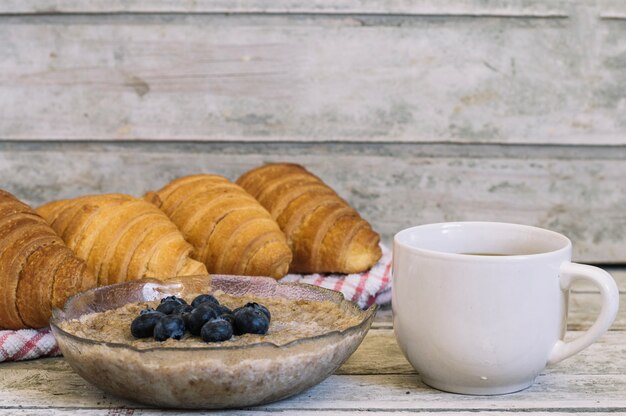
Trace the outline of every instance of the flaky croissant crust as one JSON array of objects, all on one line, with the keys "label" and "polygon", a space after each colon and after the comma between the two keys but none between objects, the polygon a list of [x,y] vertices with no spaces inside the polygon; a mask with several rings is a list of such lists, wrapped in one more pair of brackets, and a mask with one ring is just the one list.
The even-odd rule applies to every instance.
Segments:
[{"label": "flaky croissant crust", "polygon": [[296,273],[321,273],[325,272],[354,273],[362,272],[372,267],[380,258],[382,254],[379,244],[380,237],[360,215],[319,178],[298,164],[276,163],[262,166],[251,170],[242,175],[237,182],[267,209],[283,231],[294,256],[290,271]]},{"label": "flaky croissant crust", "polygon": [[47,325],[53,307],[61,308],[68,297],[95,286],[96,280],[84,261],[77,257],[64,243],[43,218],[27,205],[21,202],[10,193],[0,190],[0,329],[40,328]]},{"label": "flaky croissant crust", "polygon": [[285,236],[265,208],[241,187],[218,175],[198,174],[175,179],[158,191],[146,194],[145,199],[160,207],[178,227],[189,242],[194,246],[193,257],[205,264],[210,273],[270,276],[276,278],[282,277],[287,273],[292,255],[287,245]]},{"label": "flaky croissant crust", "polygon": [[190,258],[192,247],[184,238],[175,225],[155,206],[141,199],[122,194],[87,195],[79,198],[51,202],[42,206],[37,210],[78,256],[86,261],[89,268],[95,272],[99,286],[147,277],[163,278],[208,273],[203,264]]}]

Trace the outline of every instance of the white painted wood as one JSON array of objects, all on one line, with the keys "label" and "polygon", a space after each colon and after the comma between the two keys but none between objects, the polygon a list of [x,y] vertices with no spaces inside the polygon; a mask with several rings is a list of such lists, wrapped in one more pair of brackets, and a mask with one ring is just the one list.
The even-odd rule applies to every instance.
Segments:
[{"label": "white painted wood", "polygon": [[403,356],[395,339],[393,329],[372,328],[368,333],[362,343],[352,356],[337,370],[336,375],[353,375],[376,374],[416,374],[415,370]]},{"label": "white painted wood", "polygon": [[[294,414],[307,416],[324,415],[341,416],[360,415],[393,416],[415,414],[414,410],[395,410],[391,411],[364,409],[355,410],[345,409],[319,410],[304,410],[298,409],[297,412],[257,410],[252,409],[243,411],[239,410],[218,412],[214,411],[186,411],[176,410],[176,415],[211,416],[209,415],[267,416],[279,414]],[[61,409],[49,408],[47,409],[0,409],[0,415],[43,415],[47,416],[68,415],[87,415],[92,416],[96,415],[117,416],[143,416],[172,415],[172,410],[132,409],[121,408],[103,409]],[[433,411],[425,411],[419,410],[419,416],[476,416],[476,411],[453,411],[449,412]],[[586,412],[579,409],[559,409],[557,415],[593,416],[597,416],[599,412]],[[520,415],[512,411],[489,411],[489,416],[502,416],[515,414]],[[538,412],[532,411],[532,416],[554,416],[556,412],[548,411],[542,411]],[[611,415],[624,415],[626,412],[615,412],[611,411]]]},{"label": "white painted wood", "polygon": [[388,14],[421,15],[440,14],[518,16],[565,16],[569,5],[566,1],[555,1],[547,2],[536,0],[448,0],[444,2],[432,0],[423,0],[419,1],[401,0],[370,1],[364,0],[344,0],[334,1],[314,0],[306,2],[291,0],[275,0],[270,3],[260,0],[237,1],[217,0],[184,0],[180,1],[168,0],[155,1],[143,0],[95,2],[85,2],[74,0],[4,0],[0,5],[0,13],[114,13],[127,12],[137,13],[172,12],[195,13],[289,13],[308,14],[317,13],[354,14]]},{"label": "white painted wood", "polygon": [[379,308],[372,326],[373,329],[391,329],[393,326],[393,318],[391,306],[387,305],[383,308]]},{"label": "white painted wood", "polygon": [[[295,397],[271,404],[257,407],[256,410],[341,409],[353,410],[362,409],[384,410],[388,409],[407,410],[426,410],[430,409],[453,410],[502,410],[591,409],[596,408],[617,410],[626,408],[626,376],[622,374],[578,375],[547,373],[539,376],[531,388],[515,394],[500,396],[464,396],[445,393],[434,390],[421,383],[415,374],[358,375],[333,375],[320,384]],[[15,365],[3,365],[0,372],[0,388],[1,408],[8,409],[26,405],[30,408],[39,409],[66,407],[77,408],[89,408],[144,407],[133,403],[120,400],[103,394],[85,382],[60,359],[38,361],[36,366],[25,368]],[[55,370],[47,370],[45,365],[53,365]]]},{"label": "white painted wood", "polygon": [[600,8],[599,15],[602,19],[613,20],[626,20],[626,3],[622,1],[616,0],[618,1],[612,1],[604,5]]},{"label": "white painted wood", "polygon": [[574,246],[574,260],[582,262],[626,262],[626,183],[626,149],[580,148],[569,149],[557,147],[544,149],[519,147],[505,148],[498,146],[428,146],[364,144],[204,144],[194,145],[178,143],[156,145],[36,144],[0,144],[0,186],[32,204],[38,205],[46,201],[92,193],[119,192],[141,195],[148,190],[158,189],[175,177],[202,172],[216,173],[235,179],[246,170],[270,161],[289,161],[303,164],[323,179],[354,206],[374,227],[388,244],[396,232],[412,225],[445,221],[484,220],[512,222],[535,225],[564,233],[572,239]]},{"label": "white painted wood", "polygon": [[[414,410],[395,410],[391,411],[366,409],[364,408],[356,410],[346,409],[318,410],[306,410],[298,409],[297,412],[264,410],[257,410],[253,409],[249,410],[213,411],[186,411],[176,410],[176,415],[212,416],[212,415],[265,416],[280,414],[294,414],[306,416],[324,415],[341,416],[360,415],[393,416],[415,414]],[[120,408],[102,409],[47,408],[43,409],[0,409],[0,415],[43,415],[47,416],[70,415],[87,415],[92,416],[96,415],[117,416],[143,416],[172,415],[172,410],[134,409]],[[419,410],[419,416],[476,416],[476,411],[427,411]],[[586,412],[579,409],[559,409],[557,415],[593,416],[597,416],[599,412]],[[520,415],[514,411],[489,411],[489,416],[509,416],[515,414]],[[532,411],[532,416],[554,416],[556,412],[550,411]],[[614,412],[611,408],[611,415],[624,415],[626,412]]]},{"label": "white painted wood", "polygon": [[[414,7],[438,8],[423,13],[430,14],[446,8],[434,1],[420,2],[398,1],[398,15],[367,15],[368,6],[381,13],[390,5],[356,0],[345,0],[350,14],[364,6],[365,15],[343,15],[325,8],[314,16],[279,14],[116,15],[0,16],[0,81],[0,138],[14,140],[129,140],[423,142],[625,145],[626,134],[623,56],[626,50],[625,26],[597,19],[602,2],[590,7],[576,6],[572,19],[536,18],[459,17],[437,18],[404,15]],[[458,14],[484,13],[492,7],[498,15],[508,10],[538,10],[549,15],[568,2],[510,1],[474,1],[465,6],[454,0],[451,7],[460,7]],[[62,8],[97,2],[58,2]],[[42,2],[26,2],[26,8],[48,7]],[[138,2],[131,5],[146,7],[154,2]],[[14,1],[7,9],[23,3]]]},{"label": "white painted wood", "polygon": [[610,12],[602,13],[600,17],[603,19],[608,20],[626,20],[626,12],[618,11],[608,11]]},{"label": "white painted wood", "polygon": [[[298,406],[313,406],[320,409],[337,408],[412,409],[470,409],[474,410],[535,409],[539,410],[549,408],[563,409],[600,407],[605,408],[626,408],[626,399],[623,394],[626,384],[626,376],[566,376],[544,375],[538,377],[535,384],[527,390],[512,395],[496,396],[462,396],[436,391],[426,386],[413,375],[381,375],[379,376],[343,376],[339,381],[337,376],[332,376],[326,381],[312,388],[306,396],[302,395],[298,396]],[[293,409],[296,403],[287,400],[267,406],[267,408]]]},{"label": "white painted wood", "polygon": [[[583,330],[589,328],[594,322],[600,311],[600,298],[599,294],[594,294],[582,293],[575,296],[570,296],[568,323],[568,329],[573,330]],[[611,328],[617,330],[626,330],[626,294],[620,294],[620,302],[621,306],[618,312],[618,315]]]}]

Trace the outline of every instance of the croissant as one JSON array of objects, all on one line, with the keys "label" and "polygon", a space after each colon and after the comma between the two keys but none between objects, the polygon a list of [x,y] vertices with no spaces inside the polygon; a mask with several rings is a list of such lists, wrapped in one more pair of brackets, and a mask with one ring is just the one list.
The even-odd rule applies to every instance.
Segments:
[{"label": "croissant", "polygon": [[158,191],[146,194],[145,198],[161,208],[178,227],[186,239],[194,246],[193,258],[203,262],[211,273],[270,276],[278,279],[287,273],[292,255],[283,233],[267,211],[250,195],[237,185],[222,176],[205,174],[177,178]]},{"label": "croissant", "polygon": [[246,172],[236,182],[257,199],[270,213],[287,237],[287,241],[293,253],[293,261],[289,271],[297,273],[318,273],[327,272],[350,273],[362,272],[372,267],[380,258],[382,254],[379,244],[380,237],[363,218],[320,179],[298,164],[277,163],[265,165]]},{"label": "croissant", "polygon": [[10,193],[0,190],[0,328],[6,329],[37,328],[47,325],[53,307],[62,307],[68,297],[77,293],[95,286],[96,280],[84,261],[75,256],[43,218],[27,205],[20,201]]},{"label": "croissant", "polygon": [[203,264],[190,258],[192,247],[183,237],[179,230],[159,209],[144,200],[121,194],[103,194],[51,202],[38,208],[37,212],[43,216],[79,258],[84,259],[89,267],[97,277],[98,285],[106,285],[146,277],[165,278],[177,276],[208,274]]}]

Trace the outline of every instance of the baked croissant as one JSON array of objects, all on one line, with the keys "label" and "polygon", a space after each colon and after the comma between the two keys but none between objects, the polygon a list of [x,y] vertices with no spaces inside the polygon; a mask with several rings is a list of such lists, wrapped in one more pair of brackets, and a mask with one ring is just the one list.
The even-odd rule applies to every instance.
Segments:
[{"label": "baked croissant", "polygon": [[293,273],[318,273],[327,272],[350,273],[362,272],[372,267],[380,258],[382,254],[379,244],[379,236],[363,218],[320,179],[298,164],[277,163],[265,165],[246,172],[236,182],[258,200],[270,213],[285,234],[294,257],[290,269]]},{"label": "baked croissant", "polygon": [[178,227],[186,238],[194,247],[193,258],[203,262],[210,273],[270,276],[276,278],[282,277],[287,273],[292,255],[283,233],[267,211],[250,195],[237,185],[222,176],[205,174],[177,178],[158,191],[146,194],[145,198],[161,208]]},{"label": "baked croissant", "polygon": [[27,205],[21,202],[10,193],[0,190],[0,329],[40,328],[47,325],[53,307],[61,308],[68,297],[95,286],[97,281],[83,260],[75,256],[43,218]]},{"label": "baked croissant", "polygon": [[75,199],[53,201],[36,209],[50,224],[77,256],[85,260],[98,279],[98,285],[105,285],[147,277],[164,278],[178,276],[208,274],[203,264],[190,258],[192,248],[172,222],[159,209],[144,200],[121,194],[106,194],[80,197]]}]

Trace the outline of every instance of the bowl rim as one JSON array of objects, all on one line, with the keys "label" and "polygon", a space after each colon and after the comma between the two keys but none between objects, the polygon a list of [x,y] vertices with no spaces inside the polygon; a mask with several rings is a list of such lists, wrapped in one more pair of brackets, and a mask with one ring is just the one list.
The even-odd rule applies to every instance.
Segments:
[{"label": "bowl rim", "polygon": [[[363,317],[359,323],[342,330],[335,330],[317,335],[300,338],[281,345],[267,341],[262,341],[244,345],[228,346],[213,345],[190,347],[177,347],[159,346],[147,348],[138,348],[131,345],[117,342],[99,341],[79,336],[66,331],[60,327],[59,323],[65,320],[61,318],[65,312],[65,308],[75,299],[95,291],[111,290],[111,288],[131,284],[144,283],[142,284],[155,283],[161,285],[169,283],[184,283],[190,276],[162,280],[153,278],[147,278],[123,282],[111,285],[96,287],[72,296],[67,300],[63,308],[53,308],[49,324],[54,334],[58,333],[75,341],[93,346],[102,346],[110,348],[134,351],[140,353],[148,353],[162,351],[231,351],[255,348],[287,349],[305,343],[318,341],[325,338],[330,338],[336,335],[342,336],[359,330],[370,325],[378,309],[378,305],[374,304],[366,309],[362,309],[354,302],[345,298],[341,292],[306,283],[294,282],[278,282],[274,278],[262,276],[254,276],[254,280],[259,279],[271,280],[273,284],[303,287],[309,290],[320,292],[338,300],[338,307],[345,305]],[[211,280],[216,277],[221,278],[250,278],[250,276],[222,275],[211,275],[203,277]]]}]

